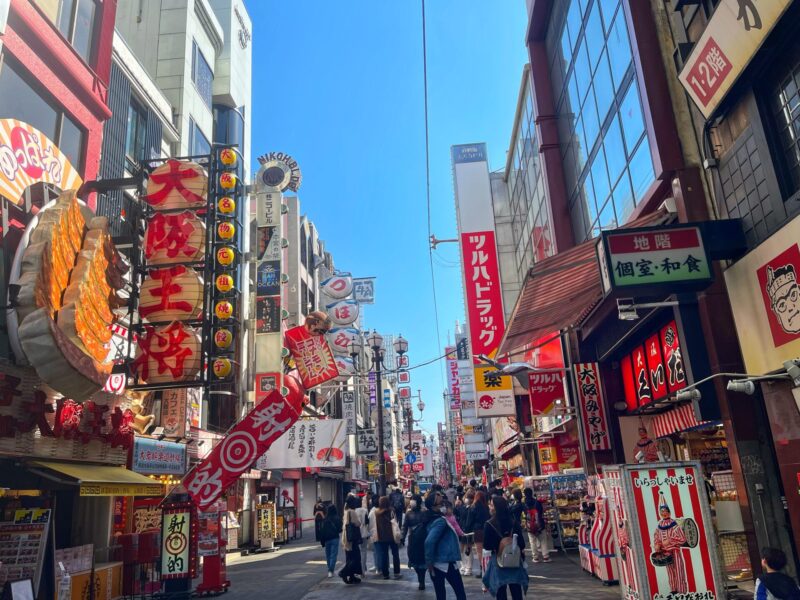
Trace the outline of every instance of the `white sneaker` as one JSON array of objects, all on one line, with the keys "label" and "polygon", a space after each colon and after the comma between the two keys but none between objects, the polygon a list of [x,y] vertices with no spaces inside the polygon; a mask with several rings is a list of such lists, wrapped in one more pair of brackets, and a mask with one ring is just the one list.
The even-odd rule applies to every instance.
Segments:
[{"label": "white sneaker", "polygon": [[329,571],[327,575],[327,578],[332,578],[333,576],[333,572],[331,571]]}]

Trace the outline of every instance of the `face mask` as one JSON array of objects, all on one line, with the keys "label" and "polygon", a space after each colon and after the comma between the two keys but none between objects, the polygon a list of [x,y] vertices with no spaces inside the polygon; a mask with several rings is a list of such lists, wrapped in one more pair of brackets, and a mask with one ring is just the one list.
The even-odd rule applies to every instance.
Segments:
[{"label": "face mask", "polygon": [[468,506],[471,504],[471,500],[468,499],[464,501],[464,504]]},{"label": "face mask", "polygon": [[439,507],[439,509],[442,514],[446,514],[447,512],[447,508],[444,506]]},{"label": "face mask", "polygon": [[411,500],[409,503],[410,508],[414,508],[417,506],[417,502],[415,500]]}]

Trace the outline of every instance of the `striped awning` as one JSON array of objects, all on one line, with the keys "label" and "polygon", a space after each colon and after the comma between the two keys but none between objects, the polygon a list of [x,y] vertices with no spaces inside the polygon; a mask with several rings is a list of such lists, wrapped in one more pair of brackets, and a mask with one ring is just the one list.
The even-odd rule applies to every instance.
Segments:
[{"label": "striped awning", "polygon": [[693,403],[689,403],[677,406],[663,413],[654,416],[651,422],[652,429],[656,438],[660,438],[668,436],[675,433],[710,425],[711,421],[698,421]]}]

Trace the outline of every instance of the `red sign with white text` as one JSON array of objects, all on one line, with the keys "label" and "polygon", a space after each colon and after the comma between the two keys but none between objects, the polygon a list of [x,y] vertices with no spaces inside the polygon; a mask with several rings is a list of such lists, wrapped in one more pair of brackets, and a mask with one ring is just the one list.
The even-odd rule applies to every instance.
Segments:
[{"label": "red sign with white text", "polygon": [[574,370],[576,378],[578,391],[578,407],[583,423],[586,438],[587,450],[610,450],[609,433],[598,363],[579,363],[574,365]]},{"label": "red sign with white text", "polygon": [[500,278],[494,231],[486,231],[463,233],[461,237],[462,262],[465,273],[466,299],[466,311],[469,324],[471,349],[474,357],[480,354],[490,357],[494,357],[505,331],[505,326]]},{"label": "red sign with white text", "polygon": [[334,360],[332,353],[324,336],[320,335],[311,335],[305,326],[298,326],[285,331],[286,346],[289,350],[297,366],[304,388],[309,389],[339,376],[339,371]]},{"label": "red sign with white text", "polygon": [[645,343],[645,348],[649,377],[651,385],[652,397],[654,399],[661,398],[667,394],[667,389],[664,365],[662,359],[660,338],[657,333],[647,339]]},{"label": "red sign with white text", "polygon": [[650,403],[653,399],[652,390],[648,370],[646,355],[643,346],[638,346],[631,355],[633,367],[634,379],[639,405],[640,406]]},{"label": "red sign with white text", "polygon": [[685,388],[687,384],[686,377],[676,322],[673,321],[660,330],[660,339],[665,369],[665,375],[668,389],[672,392]]},{"label": "red sign with white text", "polygon": [[626,405],[629,411],[634,411],[639,407],[631,358],[631,355],[626,355],[621,359],[620,364],[621,374],[623,381]]},{"label": "red sign with white text", "polygon": [[556,401],[565,399],[565,393],[562,373],[538,373],[534,372],[528,374],[529,388],[529,395],[532,414],[535,416],[545,415],[550,413],[554,409]]}]

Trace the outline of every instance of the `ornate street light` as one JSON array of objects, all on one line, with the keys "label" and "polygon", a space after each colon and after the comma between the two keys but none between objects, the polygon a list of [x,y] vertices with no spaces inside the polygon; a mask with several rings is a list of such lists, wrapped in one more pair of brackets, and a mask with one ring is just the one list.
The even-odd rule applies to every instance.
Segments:
[{"label": "ornate street light", "polygon": [[367,343],[372,350],[372,356],[373,366],[376,376],[376,381],[377,395],[376,402],[378,410],[377,418],[378,438],[379,482],[379,486],[378,491],[380,496],[386,495],[386,458],[384,448],[383,405],[382,370],[383,351],[382,353],[383,337],[374,330],[367,336]]},{"label": "ornate street light", "polygon": [[394,341],[393,346],[396,353],[401,356],[408,351],[408,343],[406,339],[400,334]]}]

